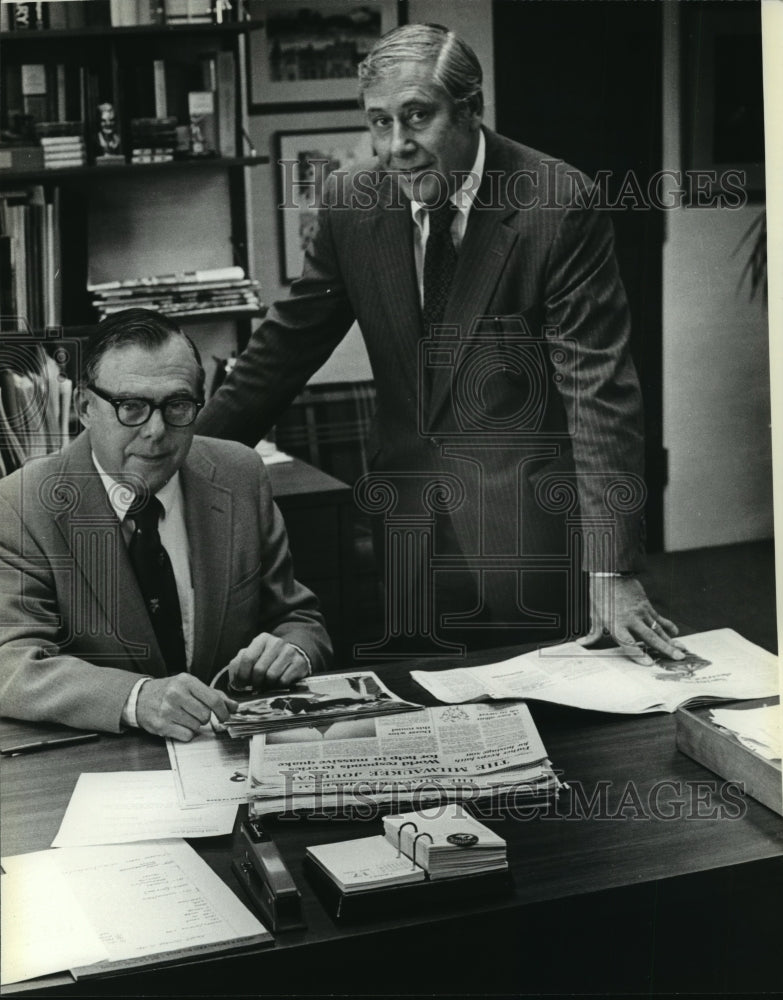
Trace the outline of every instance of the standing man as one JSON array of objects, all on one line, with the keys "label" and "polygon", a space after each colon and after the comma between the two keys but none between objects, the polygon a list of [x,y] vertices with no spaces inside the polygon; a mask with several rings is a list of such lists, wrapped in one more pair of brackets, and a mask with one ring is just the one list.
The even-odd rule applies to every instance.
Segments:
[{"label": "standing man", "polygon": [[[571,635],[581,623],[572,610],[582,570],[590,574],[590,627],[583,642],[611,636],[644,663],[643,644],[678,658],[675,626],[654,610],[634,574],[642,558],[642,430],[640,394],[628,347],[629,313],[614,254],[611,224],[589,206],[590,181],[565,164],[501,137],[483,126],[482,70],[474,52],[451,31],[439,25],[411,24],[385,34],[359,68],[360,97],[378,159],[372,166],[331,178],[302,272],[288,299],[273,306],[228,379],[200,417],[199,433],[255,441],[274,421],[357,319],[373,366],[378,406],[370,466],[389,493],[393,516],[421,518],[423,503],[434,523],[430,555],[434,571],[422,583],[390,596],[399,604],[432,598],[420,589],[434,585],[435,622],[474,630],[476,646],[492,644],[492,632],[526,641]],[[401,557],[387,537],[386,563]]]},{"label": "standing man", "polygon": [[76,409],[85,431],[61,453],[32,461],[0,483],[0,702],[4,715],[116,732],[134,726],[159,735],[188,741],[213,714],[223,722],[237,703],[208,684],[221,667],[229,665],[237,686],[286,686],[327,664],[332,649],[314,595],[294,580],[286,533],[261,460],[253,451],[235,443],[194,439],[194,421],[203,401],[204,375],[197,349],[173,321],[144,309],[127,309],[101,322],[86,347]]}]

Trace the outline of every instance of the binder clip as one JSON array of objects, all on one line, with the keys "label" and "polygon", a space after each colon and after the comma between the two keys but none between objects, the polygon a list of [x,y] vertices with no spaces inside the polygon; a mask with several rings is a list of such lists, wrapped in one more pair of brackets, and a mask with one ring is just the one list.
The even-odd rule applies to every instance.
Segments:
[{"label": "binder clip", "polygon": [[246,806],[240,806],[234,826],[234,856],[232,862],[232,869],[253,905],[267,925],[275,932],[290,930],[306,926],[302,914],[301,895],[273,840],[263,827],[261,819],[249,819]]}]

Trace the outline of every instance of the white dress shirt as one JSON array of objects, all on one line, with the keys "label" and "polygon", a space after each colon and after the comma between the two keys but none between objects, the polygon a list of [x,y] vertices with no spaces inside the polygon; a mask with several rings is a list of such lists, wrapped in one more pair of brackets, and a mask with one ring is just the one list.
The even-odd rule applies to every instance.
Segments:
[{"label": "white dress shirt", "polygon": [[[161,542],[169,556],[174,574],[181,613],[187,669],[192,665],[194,636],[194,595],[192,583],[188,540],[179,471],[155,494],[164,508],[158,527]],[[129,544],[133,534],[132,518],[127,519],[127,513],[135,494],[129,489],[124,488],[103,469],[94,452],[92,459],[106,491],[110,503],[120,521],[125,542]],[[136,708],[139,690],[149,677],[142,677],[134,687],[123,710],[122,717],[125,724],[137,727]]]},{"label": "white dress shirt", "polygon": [[[480,130],[478,148],[474,163],[460,188],[450,197],[450,201],[456,206],[457,210],[451,229],[452,240],[456,248],[460,249],[466,230],[470,213],[483,176],[486,148],[484,133]],[[424,293],[423,282],[424,258],[429,231],[429,218],[426,205],[411,199],[411,210],[414,223],[414,256],[421,305],[423,305]]]}]

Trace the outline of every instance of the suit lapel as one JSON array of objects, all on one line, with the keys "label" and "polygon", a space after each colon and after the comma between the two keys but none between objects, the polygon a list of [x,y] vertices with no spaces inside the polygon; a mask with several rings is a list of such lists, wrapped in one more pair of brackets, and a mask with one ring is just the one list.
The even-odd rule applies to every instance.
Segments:
[{"label": "suit lapel", "polygon": [[214,484],[214,465],[198,452],[198,445],[195,441],[192,451],[181,471],[186,524],[189,543],[191,572],[194,592],[194,639],[192,672],[207,683],[214,671],[214,660],[223,625],[223,621],[228,602],[232,548],[231,529],[232,510],[230,492]]},{"label": "suit lapel", "polygon": [[156,676],[166,676],[166,669],[130,561],[119,521],[109,502],[106,491],[92,461],[88,434],[84,433],[63,454],[62,465],[46,491],[53,504],[64,505],[53,517],[71,555],[73,570],[72,614],[75,628],[96,627],[96,623],[84,621],[78,605],[89,610],[94,601],[103,614],[107,644],[121,644],[125,656],[131,659],[138,670]]},{"label": "suit lapel", "polygon": [[[487,145],[483,180],[470,213],[451,291],[444,313],[443,324],[457,327],[462,343],[472,338],[476,319],[486,313],[501,274],[518,239],[517,231],[505,223],[513,215],[517,209],[505,202],[505,184],[496,185],[500,191],[493,191],[492,178],[499,173],[504,174],[508,167],[503,161],[492,134],[485,131]],[[436,369],[432,382],[430,410],[430,425],[435,420],[448,398],[452,381],[452,370],[446,366]]]}]

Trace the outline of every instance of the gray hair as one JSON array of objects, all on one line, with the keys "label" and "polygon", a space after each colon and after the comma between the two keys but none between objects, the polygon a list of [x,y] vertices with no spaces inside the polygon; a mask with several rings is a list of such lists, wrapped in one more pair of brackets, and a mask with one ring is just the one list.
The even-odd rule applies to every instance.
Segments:
[{"label": "gray hair", "polygon": [[450,97],[456,111],[483,112],[482,71],[478,58],[470,46],[449,29],[441,25],[429,23],[415,23],[396,28],[382,36],[358,68],[360,102],[363,106],[365,90],[378,80],[393,72],[402,61],[432,62],[434,82]]}]

